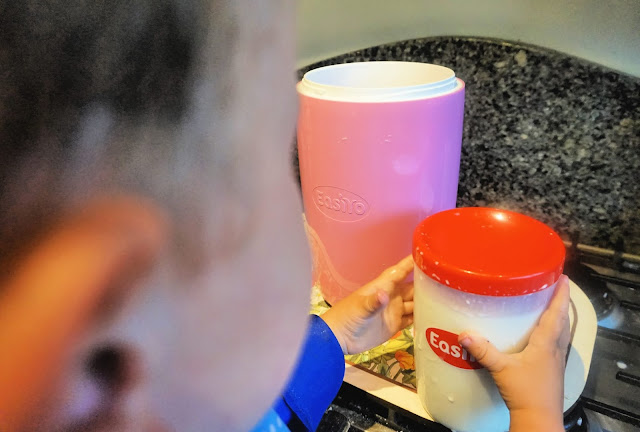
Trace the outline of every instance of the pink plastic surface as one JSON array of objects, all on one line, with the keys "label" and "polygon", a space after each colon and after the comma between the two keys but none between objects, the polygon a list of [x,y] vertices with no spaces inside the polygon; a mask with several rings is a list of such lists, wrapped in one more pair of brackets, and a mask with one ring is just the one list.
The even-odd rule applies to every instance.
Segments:
[{"label": "pink plastic surface", "polygon": [[383,270],[411,253],[413,231],[422,220],[433,213],[455,207],[457,194],[464,107],[464,83],[460,82],[458,89],[444,95],[417,100],[388,102],[348,102],[325,100],[300,94],[300,108],[298,124],[298,149],[307,228],[313,259],[313,282],[318,283],[325,299],[332,304],[380,274]]}]

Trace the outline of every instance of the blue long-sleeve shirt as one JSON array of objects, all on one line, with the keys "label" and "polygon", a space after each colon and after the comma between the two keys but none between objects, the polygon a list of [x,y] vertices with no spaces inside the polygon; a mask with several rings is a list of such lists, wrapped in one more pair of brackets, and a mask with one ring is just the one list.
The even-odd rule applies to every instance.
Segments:
[{"label": "blue long-sleeve shirt", "polygon": [[292,431],[315,431],[324,413],[337,394],[344,378],[345,364],[342,350],[332,331],[322,319],[315,315],[311,315],[306,338],[295,369],[281,397],[276,402],[272,409],[252,431],[286,431],[285,425]]}]

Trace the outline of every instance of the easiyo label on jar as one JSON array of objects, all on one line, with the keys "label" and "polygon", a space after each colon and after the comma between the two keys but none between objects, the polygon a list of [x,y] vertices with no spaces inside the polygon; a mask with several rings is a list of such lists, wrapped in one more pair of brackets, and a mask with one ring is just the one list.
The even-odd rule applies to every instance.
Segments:
[{"label": "easiyo label on jar", "polygon": [[450,365],[463,369],[480,369],[482,367],[471,354],[466,351],[458,342],[458,335],[438,328],[429,328],[425,331],[428,344],[437,356]]}]

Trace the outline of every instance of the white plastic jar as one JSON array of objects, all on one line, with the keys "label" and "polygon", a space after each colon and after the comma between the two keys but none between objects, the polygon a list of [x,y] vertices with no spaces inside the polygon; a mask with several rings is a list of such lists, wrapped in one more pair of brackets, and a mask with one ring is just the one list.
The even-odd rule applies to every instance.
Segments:
[{"label": "white plastic jar", "polygon": [[465,330],[474,330],[485,336],[500,350],[506,352],[520,352],[526,345],[530,334],[553,294],[555,285],[563,270],[565,248],[559,236],[548,226],[530,217],[509,211],[486,208],[458,208],[431,215],[414,230],[413,255],[415,263],[415,350],[418,394],[425,408],[435,420],[458,432],[486,432],[509,431],[509,413],[488,371],[482,368],[458,343],[458,335]]}]

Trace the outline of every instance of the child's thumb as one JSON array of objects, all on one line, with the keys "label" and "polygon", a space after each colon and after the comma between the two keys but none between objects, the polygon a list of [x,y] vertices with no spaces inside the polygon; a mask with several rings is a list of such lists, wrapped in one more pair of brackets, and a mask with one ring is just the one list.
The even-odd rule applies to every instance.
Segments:
[{"label": "child's thumb", "polygon": [[502,371],[506,363],[508,356],[500,351],[485,338],[473,332],[464,332],[459,335],[458,340],[461,346],[467,350],[480,364],[492,373],[496,373]]}]

